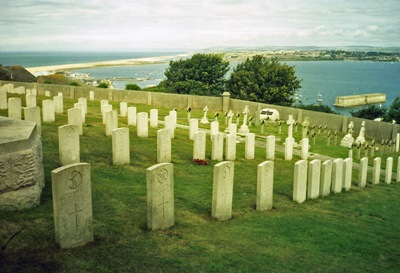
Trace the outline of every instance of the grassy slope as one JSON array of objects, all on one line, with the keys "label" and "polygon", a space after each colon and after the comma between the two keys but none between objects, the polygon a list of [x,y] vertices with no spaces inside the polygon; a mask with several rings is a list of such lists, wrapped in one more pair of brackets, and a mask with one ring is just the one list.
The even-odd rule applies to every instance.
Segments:
[{"label": "grassy slope", "polygon": [[[89,102],[89,112],[81,141],[81,162],[90,162],[92,170],[92,189],[95,241],[83,247],[62,250],[55,244],[52,208],[50,172],[59,166],[58,157],[57,127],[66,123],[66,114],[56,115],[56,123],[43,123],[43,145],[46,186],[42,195],[41,206],[28,211],[14,212],[0,212],[0,246],[20,228],[27,227],[13,239],[1,253],[0,260],[2,272],[328,272],[399,272],[400,268],[400,212],[399,208],[400,185],[396,183],[390,185],[382,184],[361,189],[356,187],[356,179],[358,172],[354,171],[353,187],[351,191],[297,204],[291,201],[293,166],[298,157],[291,162],[283,161],[283,154],[277,153],[275,165],[274,194],[274,209],[266,212],[255,212],[257,164],[264,161],[265,151],[257,147],[255,160],[244,160],[244,145],[238,145],[234,184],[233,219],[221,223],[211,219],[212,174],[214,162],[209,166],[198,166],[191,163],[193,145],[188,139],[188,131],[177,128],[173,142],[173,160],[175,172],[175,209],[176,225],[167,231],[148,231],[146,220],[146,188],[145,169],[156,163],[156,129],[151,128],[149,139],[136,138],[136,127],[130,127],[131,139],[131,164],[127,166],[112,166],[111,138],[106,137],[99,112],[99,102]],[[327,149],[322,135],[313,149],[346,157],[347,149],[331,146]],[[179,113],[180,122],[185,123],[186,113],[181,109]],[[149,106],[137,105],[138,111],[149,111]],[[73,105],[74,101],[65,99],[65,109]],[[267,133],[276,133],[277,128],[269,126]],[[119,118],[120,127],[126,126],[126,119]],[[202,117],[202,111],[192,113],[192,117]],[[168,110],[160,109],[160,117],[166,115]],[[6,111],[1,110],[0,114],[6,115]],[[119,109],[116,102],[113,109]],[[208,144],[208,156],[211,149]]]}]

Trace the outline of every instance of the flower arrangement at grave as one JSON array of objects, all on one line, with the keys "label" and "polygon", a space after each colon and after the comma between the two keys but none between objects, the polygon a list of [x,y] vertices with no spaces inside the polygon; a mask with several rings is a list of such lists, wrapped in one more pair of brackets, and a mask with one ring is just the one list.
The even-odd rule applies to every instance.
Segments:
[{"label": "flower arrangement at grave", "polygon": [[194,159],[192,160],[193,164],[200,165],[209,165],[210,163],[210,161],[208,160],[198,159]]}]

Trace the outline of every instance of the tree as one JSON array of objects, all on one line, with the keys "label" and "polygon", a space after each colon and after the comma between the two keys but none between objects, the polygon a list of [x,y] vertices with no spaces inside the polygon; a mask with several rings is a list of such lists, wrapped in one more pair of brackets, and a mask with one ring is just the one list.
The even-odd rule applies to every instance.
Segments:
[{"label": "tree", "polygon": [[385,107],[380,107],[376,105],[367,105],[369,106],[365,106],[361,109],[357,111],[350,111],[350,114],[354,117],[362,118],[367,119],[373,120],[377,118],[382,118],[385,116],[386,112],[387,111]]},{"label": "tree", "polygon": [[248,58],[243,62],[238,64],[234,69],[230,77],[227,82],[227,90],[231,93],[231,97],[240,99],[273,104],[290,105],[294,102],[293,96],[300,87],[300,80],[296,77],[294,67],[279,63],[276,59],[268,59],[261,55],[255,55],[252,59]]},{"label": "tree", "polygon": [[391,122],[394,120],[398,124],[400,124],[400,97],[397,97],[390,106],[387,111],[385,118],[386,121]]},{"label": "tree", "polygon": [[225,75],[229,69],[229,62],[223,60],[223,56],[219,54],[195,54],[189,59],[174,61],[170,61],[169,67],[166,70],[165,75],[166,79],[159,84],[160,89],[166,92],[182,94],[208,95],[219,96],[224,91]]}]

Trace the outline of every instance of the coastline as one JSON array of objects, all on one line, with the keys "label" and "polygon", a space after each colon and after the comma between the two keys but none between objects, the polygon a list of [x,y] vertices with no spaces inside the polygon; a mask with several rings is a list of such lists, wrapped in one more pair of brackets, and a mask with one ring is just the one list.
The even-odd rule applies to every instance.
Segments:
[{"label": "coastline", "polygon": [[186,54],[181,54],[165,56],[151,57],[140,58],[119,60],[106,61],[96,62],[82,63],[70,64],[56,65],[46,66],[32,67],[26,68],[30,73],[34,74],[53,73],[61,71],[65,71],[77,69],[88,68],[100,67],[111,66],[121,66],[142,65],[149,64],[164,63],[174,59],[187,57],[191,55],[191,53],[184,53]]}]

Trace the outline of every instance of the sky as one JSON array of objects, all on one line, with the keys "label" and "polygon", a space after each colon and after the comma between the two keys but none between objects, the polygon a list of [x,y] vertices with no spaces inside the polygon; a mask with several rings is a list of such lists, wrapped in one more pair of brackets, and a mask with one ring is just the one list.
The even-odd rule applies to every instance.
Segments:
[{"label": "sky", "polygon": [[245,47],[280,46],[320,46],[328,47],[362,45],[382,47],[400,46],[400,0],[283,0],[124,0],[0,0],[0,51],[58,51],[147,50],[201,49],[224,46]]}]

